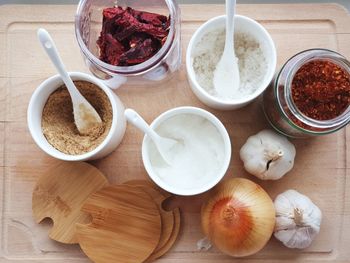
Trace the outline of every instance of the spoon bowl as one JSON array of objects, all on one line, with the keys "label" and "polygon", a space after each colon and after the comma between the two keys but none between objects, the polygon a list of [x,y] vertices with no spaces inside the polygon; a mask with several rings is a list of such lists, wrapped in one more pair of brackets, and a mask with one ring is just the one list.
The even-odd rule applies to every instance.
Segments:
[{"label": "spoon bowl", "polygon": [[171,165],[173,159],[173,155],[171,153],[173,148],[179,145],[179,142],[173,139],[163,137],[157,134],[147,123],[137,112],[132,109],[126,109],[124,113],[127,120],[133,124],[136,127],[142,131],[153,140],[154,143],[161,156],[168,165]]}]

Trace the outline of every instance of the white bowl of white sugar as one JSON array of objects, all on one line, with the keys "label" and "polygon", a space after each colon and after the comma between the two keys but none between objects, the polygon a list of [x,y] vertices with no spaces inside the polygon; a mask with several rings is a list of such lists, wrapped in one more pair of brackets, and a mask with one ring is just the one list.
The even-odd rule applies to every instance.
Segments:
[{"label": "white bowl of white sugar", "polygon": [[167,191],[175,194],[188,196],[202,193],[214,187],[224,176],[229,166],[231,155],[231,145],[229,136],[223,124],[212,114],[202,109],[194,107],[178,107],[165,112],[155,119],[150,126],[161,136],[174,139],[178,141],[178,145],[172,148],[168,154],[172,154],[172,159],[171,164],[167,164],[161,157],[152,140],[146,135],[143,140],[142,149],[142,157],[145,168],[150,177],[158,186]]},{"label": "white bowl of white sugar", "polygon": [[226,16],[222,16],[216,17],[208,21],[198,28],[192,37],[188,46],[186,56],[186,67],[189,81],[191,88],[197,97],[206,105],[213,108],[223,110],[230,110],[239,108],[245,106],[259,96],[267,87],[273,78],[275,71],[277,58],[275,45],[271,37],[264,27],[257,22],[245,16],[235,15],[235,53],[238,59],[240,78],[240,86],[238,91],[233,97],[220,97],[215,90],[213,83],[214,72],[223,52],[225,41],[225,22]]}]

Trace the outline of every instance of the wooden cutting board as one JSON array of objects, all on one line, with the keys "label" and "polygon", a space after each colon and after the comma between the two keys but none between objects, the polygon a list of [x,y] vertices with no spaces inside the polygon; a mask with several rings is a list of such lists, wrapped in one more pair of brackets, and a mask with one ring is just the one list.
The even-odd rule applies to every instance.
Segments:
[{"label": "wooden cutting board", "polygon": [[104,175],[96,168],[88,163],[80,162],[63,162],[43,173],[37,182],[33,192],[32,202],[33,216],[38,224],[45,218],[51,218],[53,222],[53,226],[49,234],[50,238],[59,242],[70,244],[77,243],[77,239],[75,233],[75,223],[86,223],[91,221],[90,215],[80,211],[82,206],[89,195],[104,187],[108,183]]},{"label": "wooden cutting board", "polygon": [[[33,220],[31,205],[32,191],[41,172],[60,162],[43,153],[33,142],[26,125],[26,111],[31,94],[42,81],[56,72],[37,40],[36,31],[39,26],[49,30],[69,71],[88,71],[81,56],[74,34],[75,5],[1,5],[0,10],[0,164],[0,205],[1,219],[0,262],[53,263],[85,263],[90,262],[77,246],[66,246],[50,240],[47,235],[51,226],[45,223],[39,225]],[[217,116],[227,128],[232,144],[232,159],[226,178],[239,176],[251,179],[260,184],[273,198],[279,193],[291,188],[309,196],[323,211],[322,229],[310,248],[301,251],[288,249],[274,238],[257,254],[243,260],[248,263],[295,262],[350,262],[350,224],[350,126],[334,134],[311,140],[294,140],[297,152],[294,169],[279,181],[263,182],[246,173],[239,157],[239,150],[249,136],[268,126],[258,101],[238,111],[223,112],[210,109],[201,104],[189,88],[184,64],[186,47],[194,31],[207,20],[215,16],[224,14],[224,5],[181,5],[182,68],[172,79],[163,84],[144,87],[125,86],[115,91],[125,105],[139,111],[149,123],[164,111],[177,106],[197,106],[208,110]],[[344,8],[334,4],[255,5],[238,5],[237,12],[257,20],[270,32],[276,45],[278,56],[278,69],[289,58],[296,53],[309,48],[320,47],[336,50],[350,59],[350,17]],[[196,242],[204,236],[200,227],[199,207],[206,195],[174,199],[181,209],[181,228],[177,241],[168,253],[159,259],[158,263],[217,263],[232,262],[232,258],[224,255],[214,248],[206,252],[197,251]],[[111,183],[116,184],[135,179],[149,179],[143,166],[140,151],[143,135],[133,127],[128,126],[123,142],[112,154],[101,160],[93,162],[106,176]]]},{"label": "wooden cutting board", "polygon": [[117,262],[124,263],[140,263],[147,259],[158,245],[161,232],[161,217],[157,205],[149,194],[139,188],[126,185],[115,185],[106,187],[95,193],[88,198],[82,208],[83,211],[91,215],[92,219],[91,224],[76,224],[76,230],[80,246],[86,255],[96,263],[113,263]]}]

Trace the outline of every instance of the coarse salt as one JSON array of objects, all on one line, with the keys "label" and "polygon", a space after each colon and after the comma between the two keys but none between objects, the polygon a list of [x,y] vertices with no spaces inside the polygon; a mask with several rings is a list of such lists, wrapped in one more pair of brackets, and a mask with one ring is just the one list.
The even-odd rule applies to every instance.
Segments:
[{"label": "coarse salt", "polygon": [[223,99],[228,100],[241,99],[255,92],[263,81],[266,74],[268,66],[267,61],[258,41],[251,34],[236,31],[234,40],[235,44],[235,55],[237,56],[238,60],[240,76],[240,86],[237,93],[229,97],[220,97],[215,90],[213,82],[215,68],[220,59],[224,49],[225,41],[225,30],[219,31],[212,31],[205,34],[195,47],[192,57],[192,65],[199,85],[211,95]]}]

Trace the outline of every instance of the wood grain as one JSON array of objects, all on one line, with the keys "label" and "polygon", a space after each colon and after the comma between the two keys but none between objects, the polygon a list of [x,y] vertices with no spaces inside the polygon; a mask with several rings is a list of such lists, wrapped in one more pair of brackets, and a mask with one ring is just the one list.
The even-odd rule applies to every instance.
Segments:
[{"label": "wood grain", "polygon": [[[0,262],[13,262],[24,261],[29,263],[58,262],[86,263],[90,262],[77,246],[66,246],[50,240],[47,236],[48,226],[37,225],[32,218],[31,199],[32,191],[39,176],[38,170],[42,171],[60,162],[44,154],[35,144],[29,134],[26,123],[26,112],[29,99],[36,87],[46,78],[57,73],[37,41],[36,31],[39,26],[47,28],[55,40],[68,70],[88,72],[80,53],[74,34],[74,17],[76,5],[1,5],[0,10],[0,93],[0,120],[3,126],[3,174],[0,179],[1,240]],[[275,239],[271,239],[266,247],[257,254],[244,260],[248,263],[253,262],[265,263],[276,262],[350,262],[350,182],[349,178],[350,164],[350,126],[334,134],[311,140],[294,140],[297,152],[294,169],[280,180],[273,182],[262,182],[246,173],[239,158],[239,150],[249,136],[268,126],[258,101],[238,111],[223,112],[209,109],[199,102],[189,88],[184,64],[186,47],[194,31],[209,18],[224,14],[224,5],[182,5],[181,9],[182,23],[181,27],[182,55],[183,60],[181,70],[165,83],[142,86],[126,85],[115,91],[126,106],[138,110],[149,123],[164,111],[177,106],[197,106],[210,111],[220,119],[228,130],[232,144],[232,159],[226,178],[239,176],[251,179],[260,184],[273,198],[279,193],[291,188],[309,196],[323,211],[323,220],[320,233],[309,248],[301,251],[288,249]],[[270,32],[277,48],[279,69],[290,56],[305,49],[320,47],[336,50],[350,59],[350,15],[341,7],[334,4],[310,4],[256,5],[238,5],[237,12],[259,21]],[[232,262],[232,258],[223,255],[214,248],[207,252],[197,252],[196,242],[203,237],[199,215],[200,206],[206,195],[185,198],[176,197],[170,205],[179,206],[181,210],[181,227],[177,241],[169,252],[156,261],[160,263],[188,263]],[[140,152],[143,134],[133,127],[128,126],[126,134],[119,148],[104,159],[93,162],[106,176],[111,183],[116,184],[133,179],[147,179]]]},{"label": "wood grain", "polygon": [[143,180],[130,180],[123,183],[129,185],[133,185],[141,188],[150,195],[157,204],[161,217],[162,227],[161,234],[159,242],[157,246],[153,252],[146,260],[146,262],[150,262],[164,255],[171,248],[175,241],[177,237],[180,227],[180,212],[179,208],[175,208],[171,211],[167,211],[163,209],[163,202],[172,195],[167,192],[162,191],[155,185],[149,181]]},{"label": "wood grain", "polygon": [[91,215],[92,221],[89,225],[77,224],[77,234],[80,246],[86,255],[96,263],[113,263],[117,262],[126,263],[134,262],[132,263],[143,262],[152,253],[158,244],[161,232],[161,219],[157,205],[147,193],[139,188],[126,185],[107,186],[95,193],[88,198],[82,208],[83,211]]},{"label": "wood grain", "polygon": [[157,205],[161,218],[161,233],[158,245],[152,253],[152,255],[155,255],[158,251],[159,249],[163,247],[170,237],[174,226],[174,216],[172,212],[171,211],[167,211],[162,208],[162,204],[164,200],[168,198],[171,194],[167,194],[167,196],[163,195],[159,192],[151,187],[149,182],[144,180],[133,180],[123,183],[126,185],[132,186],[139,187],[148,194],[149,194]]},{"label": "wood grain", "polygon": [[176,241],[180,230],[181,223],[180,210],[179,208],[175,208],[173,209],[174,223],[173,228],[170,236],[166,243],[154,253],[153,253],[146,259],[145,263],[151,262],[155,260],[164,255],[172,248]]},{"label": "wood grain", "polygon": [[87,163],[81,162],[63,162],[43,173],[37,182],[33,192],[32,203],[33,215],[37,223],[41,222],[44,218],[51,218],[53,221],[53,226],[49,233],[49,237],[59,242],[70,244],[77,243],[77,239],[75,233],[75,223],[86,223],[91,220],[89,215],[80,211],[83,204],[89,195],[100,189],[108,183],[103,174],[93,166]]}]

